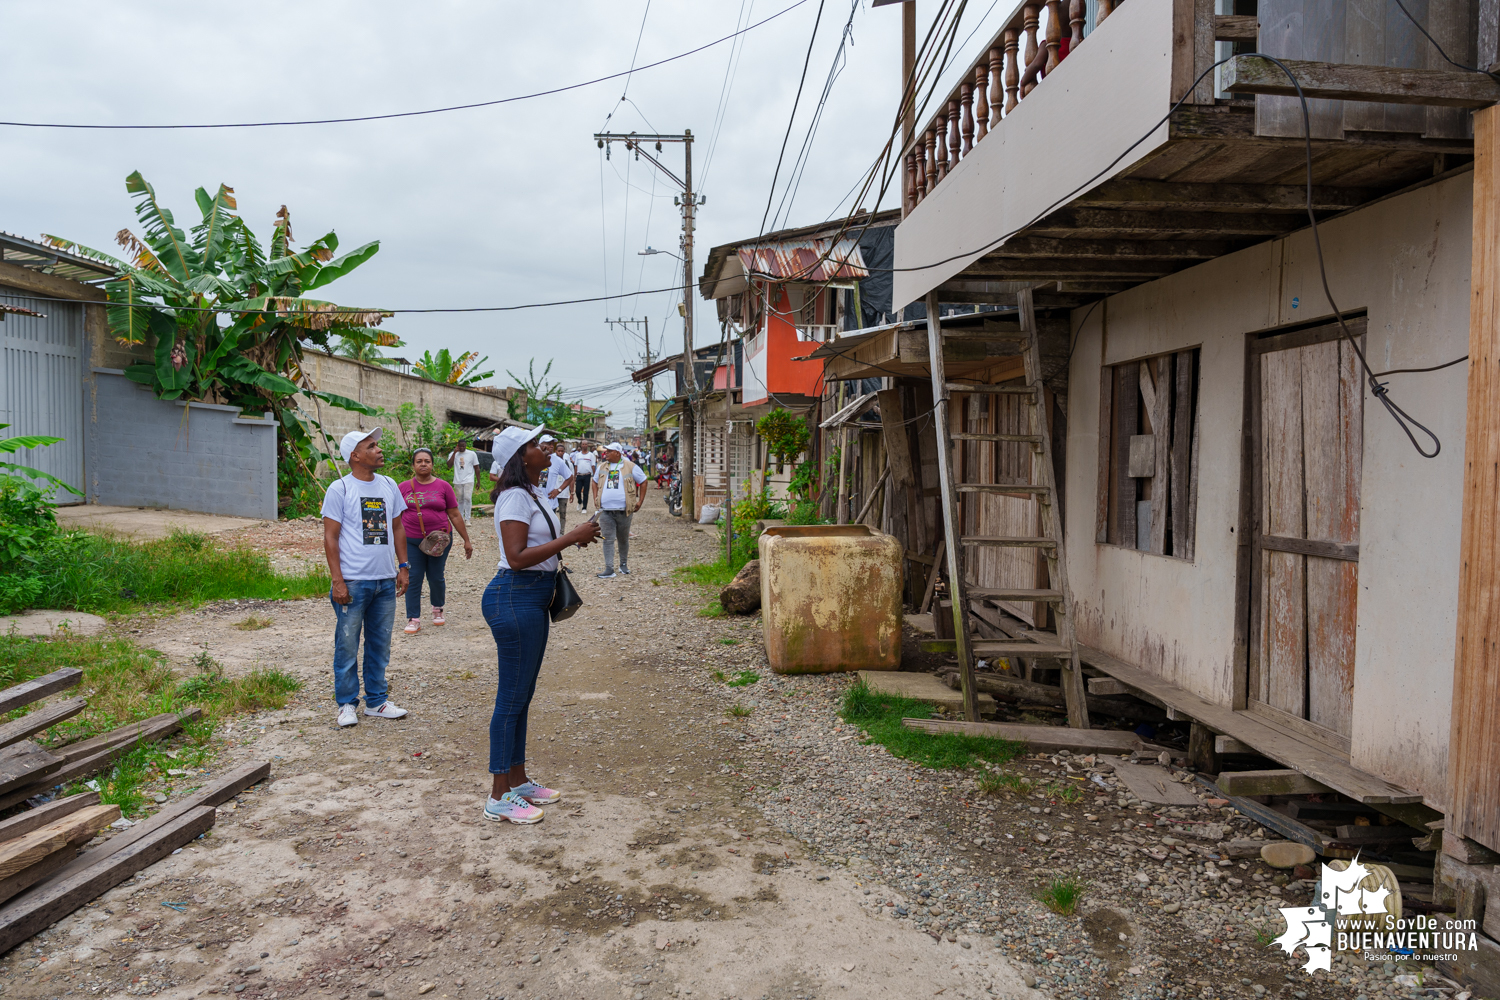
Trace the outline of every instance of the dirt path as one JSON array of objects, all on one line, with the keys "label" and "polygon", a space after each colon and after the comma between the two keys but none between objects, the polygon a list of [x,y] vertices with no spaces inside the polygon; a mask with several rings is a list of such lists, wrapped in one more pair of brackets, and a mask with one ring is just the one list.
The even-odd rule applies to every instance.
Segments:
[{"label": "dirt path", "polygon": [[[637,524],[631,577],[597,581],[598,548],[571,557],[586,603],[581,613],[553,630],[530,722],[531,773],[568,794],[536,827],[499,826],[481,820],[496,654],[477,604],[494,567],[495,536],[487,521],[474,525],[475,559],[449,561],[448,626],[395,637],[390,696],[412,712],[407,719],[336,729],[329,671],[332,613],[326,601],[225,603],[167,619],[136,622],[138,642],[165,652],[182,668],[203,649],[234,673],[274,664],[306,684],[287,709],[235,723],[216,767],[270,757],[273,780],[224,808],[212,836],[154,867],[0,960],[0,989],[6,997],[233,994],[240,997],[707,998],[1026,997],[1025,976],[981,935],[960,930],[936,941],[882,904],[901,897],[868,866],[821,865],[800,842],[765,824],[766,789],[743,777],[757,733],[724,712],[732,702],[767,703],[767,683],[755,698],[711,680],[711,670],[764,669],[756,622],[698,618],[704,595],[669,581],[672,567],[711,557],[714,536],[670,522],[654,490]],[[253,611],[274,623],[253,632],[233,627]],[[826,704],[818,704],[816,725],[829,726]],[[827,692],[829,683],[813,679],[801,686]]]}]

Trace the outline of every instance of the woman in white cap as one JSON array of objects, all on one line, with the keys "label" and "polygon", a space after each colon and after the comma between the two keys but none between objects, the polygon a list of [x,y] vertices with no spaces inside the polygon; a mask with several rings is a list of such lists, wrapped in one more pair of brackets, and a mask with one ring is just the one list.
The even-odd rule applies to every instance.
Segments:
[{"label": "woman in white cap", "polygon": [[497,644],[498,680],[495,709],[491,720],[489,770],[494,778],[483,816],[489,820],[531,825],[544,817],[539,805],[557,801],[562,793],[532,781],[525,770],[525,746],[528,712],[545,650],[550,624],[548,610],[555,588],[560,553],[571,545],[586,545],[599,535],[599,526],[590,520],[560,536],[556,517],[546,506],[536,482],[549,465],[550,455],[536,440],[543,430],[508,427],[495,438],[493,450],[500,472],[493,493],[495,530],[501,544],[498,572],[484,592],[481,608]]}]

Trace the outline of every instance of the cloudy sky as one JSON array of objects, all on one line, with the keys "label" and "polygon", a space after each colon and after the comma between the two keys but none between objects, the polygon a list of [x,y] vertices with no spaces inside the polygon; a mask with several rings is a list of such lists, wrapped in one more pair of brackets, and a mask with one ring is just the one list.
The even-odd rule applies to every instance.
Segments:
[{"label": "cloudy sky", "polygon": [[[591,137],[596,130],[693,132],[695,185],[707,198],[697,232],[698,273],[710,247],[758,233],[820,3],[823,11],[775,200],[778,204],[852,13],[851,38],[782,226],[812,224],[851,206],[844,199],[880,151],[894,116],[899,86],[900,9],[847,0],[553,0],[544,3],[208,2],[30,4],[5,0],[2,13],[11,40],[0,118],[11,121],[121,124],[260,121],[383,114],[497,99],[573,84],[677,55],[786,10],[740,39],[622,79],[487,108],[377,122],[274,128],[159,131],[91,131],[0,127],[1,229],[30,238],[49,232],[112,252],[116,230],[136,224],[122,181],[138,168],[184,224],[196,219],[192,189],[232,185],[242,214],[264,239],[280,204],[288,205],[300,244],[335,228],[345,250],[378,239],[381,253],[326,293],[340,303],[403,309],[508,305],[665,288],[681,283],[674,257],[637,255],[646,245],[677,252],[679,224],[671,183],[618,147],[606,162]],[[660,293],[613,301],[507,313],[398,316],[386,324],[407,341],[404,357],[444,347],[488,354],[496,378],[553,360],[556,381],[628,424],[638,404],[624,367],[644,349],[638,336],[605,326],[606,317],[649,317],[654,341],[681,350],[680,294]],[[988,39],[1012,4],[971,2],[957,38],[969,40],[960,65]],[[712,305],[699,302],[698,343],[718,339]],[[920,0],[922,32],[941,0]],[[666,147],[664,162],[680,172],[682,147]]]}]

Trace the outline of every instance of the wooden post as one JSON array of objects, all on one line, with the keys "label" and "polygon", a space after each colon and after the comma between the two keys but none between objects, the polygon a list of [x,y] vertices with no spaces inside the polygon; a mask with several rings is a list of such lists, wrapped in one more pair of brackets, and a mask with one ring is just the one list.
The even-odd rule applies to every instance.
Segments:
[{"label": "wooden post", "polygon": [[931,290],[926,297],[926,304],[930,366],[935,405],[933,417],[936,434],[940,498],[945,526],[943,542],[946,561],[965,716],[968,721],[978,721],[977,695],[967,622],[967,589],[959,556],[959,518],[951,455],[947,446],[950,406],[943,357],[938,294]]},{"label": "wooden post", "polygon": [[1188,753],[1190,767],[1202,773],[1217,775],[1221,769],[1219,757],[1215,747],[1215,734],[1197,721],[1192,721],[1190,731]]},{"label": "wooden post", "polygon": [[1494,416],[1500,409],[1500,283],[1496,274],[1500,258],[1500,105],[1474,111],[1473,219],[1469,354],[1458,613],[1448,770],[1450,807],[1445,834],[1468,837],[1487,847],[1500,851],[1500,584],[1500,523],[1495,502],[1500,492],[1500,426]]},{"label": "wooden post", "polygon": [[837,494],[837,509],[836,523],[842,525],[849,524],[848,457],[850,438],[849,425],[847,420],[840,429],[840,457],[838,474],[839,478]]}]

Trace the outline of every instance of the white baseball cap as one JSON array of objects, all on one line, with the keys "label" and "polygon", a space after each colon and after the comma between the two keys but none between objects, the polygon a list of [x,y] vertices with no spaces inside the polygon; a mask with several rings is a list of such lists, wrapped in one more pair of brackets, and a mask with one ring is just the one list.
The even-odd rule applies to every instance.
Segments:
[{"label": "white baseball cap", "polygon": [[377,441],[382,437],[383,427],[378,426],[372,429],[361,431],[351,431],[344,436],[340,443],[340,452],[347,465],[353,452],[358,445],[367,438],[371,438]]},{"label": "white baseball cap", "polygon": [[617,451],[622,453],[626,450],[624,445],[618,442],[609,443],[606,448],[607,451]]},{"label": "white baseball cap", "polygon": [[545,429],[543,425],[529,430],[513,426],[507,427],[495,437],[492,446],[492,453],[496,466],[502,469],[520,448],[543,433]]},{"label": "white baseball cap", "polygon": [[552,434],[543,434],[539,439],[539,443],[551,443],[557,440]]}]

